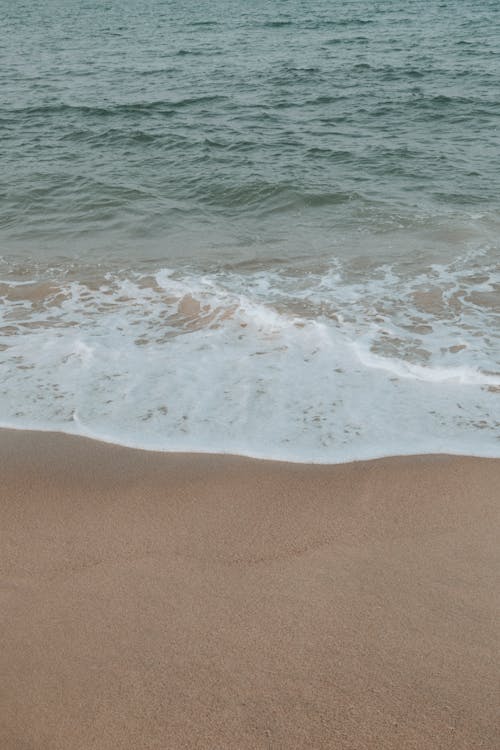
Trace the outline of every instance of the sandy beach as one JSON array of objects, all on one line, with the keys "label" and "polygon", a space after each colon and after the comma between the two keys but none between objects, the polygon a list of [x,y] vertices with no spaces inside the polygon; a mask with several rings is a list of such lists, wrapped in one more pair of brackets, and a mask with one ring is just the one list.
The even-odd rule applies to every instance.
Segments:
[{"label": "sandy beach", "polygon": [[500,460],[438,456],[388,459],[335,466],[295,465],[220,456],[146,453],[61,435],[2,431],[0,435],[1,504],[1,682],[0,746],[2,750],[215,749],[304,748],[346,750],[471,750],[500,748]]}]

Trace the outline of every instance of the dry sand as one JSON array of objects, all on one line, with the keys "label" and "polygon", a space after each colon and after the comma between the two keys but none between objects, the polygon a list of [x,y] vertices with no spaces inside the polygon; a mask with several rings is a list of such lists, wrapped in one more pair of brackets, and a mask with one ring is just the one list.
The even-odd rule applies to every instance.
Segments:
[{"label": "dry sand", "polygon": [[500,748],[500,461],[449,457],[400,458],[329,467],[281,464],[228,457],[144,453],[65,436],[4,431],[0,433],[1,513],[0,749],[5,750],[143,750],[299,748],[403,750]]}]

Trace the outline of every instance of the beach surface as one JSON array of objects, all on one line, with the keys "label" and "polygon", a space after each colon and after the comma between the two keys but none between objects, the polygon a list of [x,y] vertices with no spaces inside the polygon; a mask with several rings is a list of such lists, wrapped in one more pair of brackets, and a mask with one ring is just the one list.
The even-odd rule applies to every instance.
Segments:
[{"label": "beach surface", "polygon": [[441,456],[404,457],[332,466],[289,464],[224,456],[143,452],[58,434],[0,431],[1,620],[0,683],[0,746],[3,750],[216,749],[304,748],[346,750],[475,750],[500,748],[500,460]]}]

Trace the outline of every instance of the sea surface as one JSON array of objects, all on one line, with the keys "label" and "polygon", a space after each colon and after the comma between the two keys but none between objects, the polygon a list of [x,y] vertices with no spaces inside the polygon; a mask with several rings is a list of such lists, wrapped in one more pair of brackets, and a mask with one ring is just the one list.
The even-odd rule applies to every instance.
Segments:
[{"label": "sea surface", "polygon": [[183,0],[0,0],[0,426],[58,430],[148,449],[225,452],[296,461],[335,462],[393,454],[443,452],[500,456],[500,3],[496,0],[216,0],[199,3]]}]

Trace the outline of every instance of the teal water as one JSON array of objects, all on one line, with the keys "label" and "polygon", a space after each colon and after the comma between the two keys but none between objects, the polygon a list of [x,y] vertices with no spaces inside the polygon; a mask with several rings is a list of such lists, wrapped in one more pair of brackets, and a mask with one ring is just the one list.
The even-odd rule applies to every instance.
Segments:
[{"label": "teal water", "polygon": [[1,10],[0,81],[0,315],[0,423],[75,431],[121,442],[163,449],[222,450],[298,460],[336,461],[387,453],[440,450],[500,455],[500,213],[500,4],[487,0],[392,0],[249,2],[216,0],[201,6],[186,1],[4,0]]}]

